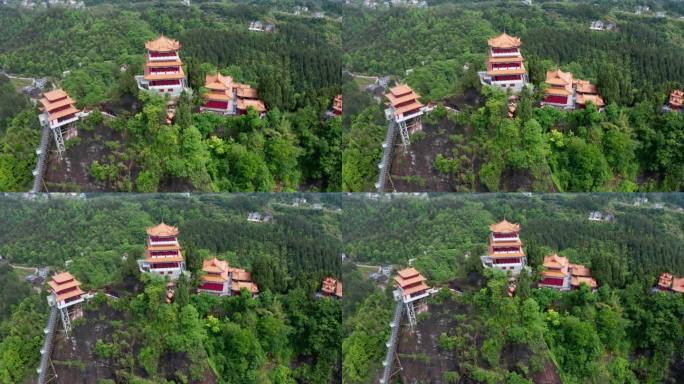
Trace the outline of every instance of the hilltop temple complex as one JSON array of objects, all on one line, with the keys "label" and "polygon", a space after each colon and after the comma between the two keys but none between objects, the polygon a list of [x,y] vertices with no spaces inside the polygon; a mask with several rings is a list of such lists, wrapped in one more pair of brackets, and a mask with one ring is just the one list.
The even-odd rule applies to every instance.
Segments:
[{"label": "hilltop temple complex", "polygon": [[251,274],[243,269],[230,267],[228,261],[220,260],[215,258],[203,261],[202,271],[205,273],[201,276],[201,284],[197,291],[220,296],[225,296],[238,295],[242,289],[246,289],[252,296],[256,296],[259,292],[257,285],[251,281]]},{"label": "hilltop temple complex", "polygon": [[528,73],[523,62],[524,60],[520,50],[522,44],[520,39],[504,33],[488,40],[489,51],[489,55],[486,62],[487,70],[479,73],[481,84],[497,88],[505,91],[510,89],[515,93],[519,93],[528,82]]},{"label": "hilltop temple complex", "polygon": [[261,116],[265,115],[266,109],[264,102],[258,99],[256,89],[251,88],[251,86],[246,84],[234,83],[232,77],[228,76],[224,76],[217,72],[216,74],[207,74],[205,80],[205,86],[208,90],[203,96],[205,102],[200,108],[200,110],[225,115],[245,115],[250,106]]},{"label": "hilltop temple complex", "polygon": [[148,238],[145,250],[145,258],[138,261],[139,268],[142,273],[149,273],[168,278],[173,281],[177,280],[185,270],[185,261],[181,251],[181,247],[177,238],[179,231],[177,227],[168,225],[162,221],[160,224],[146,229]]},{"label": "hilltop temple complex", "polygon": [[136,80],[140,89],[152,91],[158,94],[163,95],[167,94],[173,97],[178,97],[187,87],[187,78],[183,70],[182,63],[178,52],[182,48],[179,42],[161,35],[158,39],[144,43],[147,51],[143,76],[136,76]]},{"label": "hilltop temple complex", "polygon": [[590,82],[585,80],[574,79],[572,72],[567,72],[557,69],[558,70],[547,71],[545,83],[549,86],[544,90],[545,96],[541,106],[547,105],[561,109],[572,110],[578,108],[585,108],[588,102],[592,102],[600,110],[606,105],[602,98],[598,93],[596,86]]},{"label": "hilltop temple complex", "polygon": [[326,277],[323,281],[321,286],[320,295],[326,297],[330,297],[338,299],[342,299],[343,295],[342,290],[342,282],[332,277]]},{"label": "hilltop temple complex", "polygon": [[497,269],[503,271],[510,271],[515,275],[519,274],[526,265],[527,258],[522,247],[523,245],[519,237],[520,229],[520,224],[509,223],[506,219],[498,223],[489,226],[491,233],[489,237],[488,253],[480,258],[484,267]]}]

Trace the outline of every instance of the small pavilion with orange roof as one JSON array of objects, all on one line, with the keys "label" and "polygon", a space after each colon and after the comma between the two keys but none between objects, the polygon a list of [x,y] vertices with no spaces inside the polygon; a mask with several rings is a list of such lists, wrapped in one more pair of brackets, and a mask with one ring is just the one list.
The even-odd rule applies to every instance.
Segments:
[{"label": "small pavilion with orange roof", "polygon": [[420,96],[409,86],[405,84],[400,84],[390,89],[385,96],[389,103],[388,107],[385,111],[387,121],[394,121],[398,126],[401,139],[405,149],[410,145],[409,134],[422,130],[422,125],[421,118],[424,112],[424,105],[418,100]]},{"label": "small pavilion with orange roof", "polygon": [[431,293],[431,289],[426,283],[426,279],[419,271],[412,267],[410,267],[398,271],[394,278],[397,289],[394,293],[395,300],[403,302],[406,308],[407,315],[411,329],[414,329],[416,322],[416,315],[421,313],[427,311],[428,307],[426,299]]},{"label": "small pavilion with orange roof", "polygon": [[71,321],[82,316],[83,314],[80,304],[85,300],[83,291],[80,287],[81,283],[76,279],[68,271],[59,273],[53,275],[50,281],[48,281],[50,295],[47,298],[49,305],[57,308],[60,312],[64,329],[68,333],[71,329]]},{"label": "small pavilion with orange roof", "polygon": [[670,109],[673,110],[677,111],[682,109],[682,105],[684,102],[684,91],[675,89],[670,94],[669,100],[668,103]]},{"label": "small pavilion with orange roof", "polygon": [[586,284],[593,290],[597,289],[598,285],[595,279],[591,278],[591,270],[585,266],[580,264],[572,264],[569,265],[572,276],[571,279],[571,285],[572,289],[578,289],[582,283]]},{"label": "small pavilion with orange roof", "polygon": [[541,105],[548,105],[564,109],[574,109],[574,92],[573,85],[574,83],[573,74],[569,72],[564,72],[559,69],[551,71],[547,71],[546,76],[546,84],[550,86],[544,90],[545,97]]},{"label": "small pavilion with orange roof", "polygon": [[542,276],[542,280],[540,281],[539,286],[554,288],[562,290],[569,290],[571,286],[571,274],[569,270],[569,262],[567,258],[554,254],[544,257]]},{"label": "small pavilion with orange roof", "polygon": [[342,94],[337,94],[333,100],[332,110],[334,115],[339,116],[341,116],[343,111],[342,106],[343,108],[343,103]]},{"label": "small pavilion with orange roof", "polygon": [[321,296],[330,297],[338,299],[342,299],[343,295],[343,291],[342,282],[332,277],[327,277],[323,280],[320,292]]}]

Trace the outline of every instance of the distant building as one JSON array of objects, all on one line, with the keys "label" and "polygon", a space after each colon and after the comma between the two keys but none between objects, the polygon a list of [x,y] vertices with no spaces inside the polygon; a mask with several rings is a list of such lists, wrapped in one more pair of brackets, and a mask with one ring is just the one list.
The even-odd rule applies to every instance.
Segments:
[{"label": "distant building", "polygon": [[589,220],[592,221],[602,221],[603,219],[603,215],[601,212],[597,211],[592,211],[591,213],[590,211]]},{"label": "distant building", "polygon": [[248,218],[247,220],[251,222],[261,222],[261,214],[258,212],[251,212],[248,214]]},{"label": "distant building", "polygon": [[342,282],[332,277],[326,277],[322,283],[321,289],[319,293],[319,296],[335,298],[336,299],[343,299],[343,287]]},{"label": "distant building", "polygon": [[646,12],[649,12],[651,7],[647,6],[640,5],[636,7],[635,14],[640,15]]},{"label": "distant building", "polygon": [[660,275],[656,288],[656,290],[663,291],[669,291],[679,293],[684,293],[684,277],[676,277],[669,273],[665,272]]},{"label": "distant building", "polygon": [[480,258],[485,268],[492,268],[504,271],[509,271],[515,275],[519,274],[526,265],[526,256],[523,249],[523,245],[519,237],[520,229],[520,225],[511,223],[504,219],[498,223],[490,225],[490,231],[488,253]]},{"label": "distant building", "polygon": [[490,49],[487,61],[487,71],[479,73],[481,83],[488,86],[498,88],[505,91],[510,89],[515,93],[521,92],[523,87],[528,83],[528,74],[523,62],[523,57],[520,51],[521,42],[520,38],[514,37],[504,33],[487,41]]},{"label": "distant building", "polygon": [[678,111],[682,110],[682,105],[684,101],[684,91],[680,90],[672,90],[668,101],[668,105],[669,109],[674,111]]},{"label": "distant building", "polygon": [[594,20],[596,21],[592,21],[590,27],[591,30],[601,31],[605,30],[605,26],[603,22],[604,21],[598,20]]},{"label": "distant building", "polygon": [[659,18],[665,18],[666,16],[666,12],[662,11],[658,11],[657,13],[656,11],[656,17]]},{"label": "distant building", "polygon": [[634,202],[634,206],[640,206],[648,203],[648,201],[649,201],[647,197],[637,197]]},{"label": "distant building", "polygon": [[258,20],[250,22],[249,29],[251,31],[258,32],[262,32],[264,31],[264,27],[263,23],[259,20]]}]

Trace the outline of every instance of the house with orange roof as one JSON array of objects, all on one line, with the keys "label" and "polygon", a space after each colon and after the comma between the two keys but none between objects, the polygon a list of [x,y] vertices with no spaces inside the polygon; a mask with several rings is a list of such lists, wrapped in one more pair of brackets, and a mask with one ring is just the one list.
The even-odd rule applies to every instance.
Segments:
[{"label": "house with orange roof", "polygon": [[672,283],[671,290],[674,292],[680,293],[684,293],[684,277],[674,277]]},{"label": "house with orange roof", "polygon": [[571,289],[579,289],[581,284],[586,284],[593,290],[597,289],[598,285],[596,281],[591,276],[591,270],[583,265],[579,264],[574,264],[570,263],[569,266],[571,273]]},{"label": "house with orange roof", "polygon": [[245,115],[250,107],[263,116],[267,110],[263,101],[258,99],[257,90],[247,84],[235,83],[232,77],[223,75],[218,72],[214,74],[207,74],[205,80],[205,87],[208,91],[203,94],[204,104],[200,107],[200,111],[211,112],[226,115]]},{"label": "house with orange roof", "polygon": [[173,281],[177,280],[181,274],[185,272],[185,262],[178,239],[179,231],[177,227],[165,224],[162,220],[160,224],[146,229],[148,237],[145,249],[145,258],[138,261],[139,268],[142,273],[149,273],[168,278]]},{"label": "house with orange roof", "polygon": [[201,283],[197,292],[211,294],[219,296],[224,296],[239,295],[242,288],[245,289],[255,296],[259,293],[257,285],[252,281],[251,274],[243,269],[230,267],[228,261],[218,259],[214,258],[203,261]]},{"label": "house with orange roof", "polygon": [[542,279],[539,283],[539,287],[547,287],[562,290],[569,290],[571,287],[571,279],[570,264],[567,258],[554,254],[544,257],[543,268],[541,273]]},{"label": "house with orange roof", "polygon": [[337,299],[342,299],[343,295],[342,290],[342,282],[332,277],[327,277],[323,280],[320,292],[320,296],[336,298]]},{"label": "house with orange roof", "polygon": [[524,60],[520,50],[522,44],[520,38],[511,36],[505,33],[488,40],[489,51],[489,55],[486,62],[487,70],[479,73],[481,84],[488,86],[498,88],[505,91],[510,90],[514,93],[519,93],[528,82],[528,73],[524,65]]},{"label": "house with orange roof", "polygon": [[394,292],[394,299],[404,304],[411,329],[414,329],[417,321],[415,315],[427,311],[428,307],[426,299],[432,292],[431,288],[426,283],[426,279],[419,271],[412,267],[410,267],[398,271],[396,276],[394,277],[395,285],[397,288]]},{"label": "house with orange roof", "polygon": [[599,95],[596,85],[586,80],[574,79],[572,72],[565,72],[559,69],[550,71],[547,71],[545,83],[547,87],[544,91],[545,97],[542,102],[542,106],[546,105],[562,109],[570,110],[578,108],[581,109],[586,108],[587,103],[592,102],[601,111],[605,105],[603,98]]},{"label": "house with orange roof", "polygon": [[168,95],[172,97],[178,97],[183,91],[187,89],[187,77],[183,70],[182,63],[179,54],[182,45],[176,40],[170,39],[162,34],[159,38],[146,42],[145,46],[147,53],[145,56],[146,62],[144,68],[144,75],[135,77],[140,89],[151,91],[161,95]]},{"label": "house with orange roof", "polygon": [[78,132],[74,123],[83,117],[88,115],[75,107],[75,101],[62,89],[56,89],[45,93],[39,101],[42,112],[39,116],[41,126],[51,128],[60,158],[65,150],[65,141],[77,136]]},{"label": "house with orange roof", "polygon": [[657,286],[660,291],[668,291],[671,289],[673,281],[673,275],[669,273],[665,272],[659,276],[658,286]]},{"label": "house with orange roof", "polygon": [[519,236],[520,230],[520,225],[509,222],[505,219],[497,223],[490,225],[490,232],[488,250],[487,254],[481,257],[482,264],[486,268],[492,268],[504,271],[509,271],[515,275],[519,274],[522,269],[525,268],[527,259]]},{"label": "house with orange roof", "polygon": [[51,279],[48,283],[50,293],[47,299],[49,306],[57,308],[60,312],[64,329],[68,333],[71,329],[71,321],[83,316],[82,308],[80,304],[85,300],[85,293],[81,288],[81,283],[72,275],[68,271],[59,273],[53,275]]},{"label": "house with orange roof", "polygon": [[385,96],[388,101],[388,107],[385,111],[387,121],[393,121],[398,125],[401,138],[405,148],[410,144],[409,135],[422,130],[422,125],[421,118],[424,112],[424,105],[418,100],[420,96],[409,86],[405,84],[400,84],[390,89]]}]

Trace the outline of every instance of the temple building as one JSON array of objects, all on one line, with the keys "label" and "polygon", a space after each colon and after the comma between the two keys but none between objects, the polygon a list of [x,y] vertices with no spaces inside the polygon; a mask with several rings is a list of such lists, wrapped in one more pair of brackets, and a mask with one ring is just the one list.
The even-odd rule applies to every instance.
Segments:
[{"label": "temple building", "polygon": [[490,225],[490,231],[488,253],[480,258],[485,268],[492,268],[504,271],[510,271],[515,275],[519,274],[522,269],[526,266],[526,256],[522,247],[523,245],[519,237],[520,229],[519,224],[510,223],[505,219],[498,223]]},{"label": "temple building", "polygon": [[394,293],[395,300],[403,302],[406,308],[407,315],[411,329],[415,328],[416,322],[416,315],[427,311],[428,307],[426,299],[430,294],[430,287],[425,283],[426,279],[414,268],[410,267],[397,272],[397,276],[394,277],[397,289]]},{"label": "temple building", "polygon": [[43,113],[39,117],[41,125],[49,127],[52,131],[60,157],[65,150],[65,146],[64,142],[78,135],[77,129],[74,124],[84,114],[74,106],[75,102],[63,89],[56,89],[51,91],[44,93],[40,101]]},{"label": "temple building", "polygon": [[591,276],[591,270],[583,265],[577,264],[568,264],[571,272],[571,285],[572,289],[579,289],[580,285],[583,283],[587,284],[594,291],[598,286],[596,281]]},{"label": "temple building", "polygon": [[564,109],[574,109],[575,107],[574,101],[573,74],[569,72],[564,72],[559,69],[552,71],[547,71],[546,76],[546,82],[549,86],[544,92],[545,96],[542,105],[548,105]]},{"label": "temple building", "polygon": [[182,67],[182,63],[178,52],[181,48],[180,43],[176,40],[170,39],[162,35],[155,40],[146,42],[145,47],[147,50],[145,67],[143,76],[136,76],[136,80],[140,89],[152,91],[162,95],[168,94],[172,97],[178,97],[187,87],[187,79]]},{"label": "temple building", "polygon": [[332,277],[327,277],[323,280],[320,292],[320,296],[330,297],[338,299],[342,299],[343,295],[342,288],[342,282]]},{"label": "temple building", "polygon": [[137,261],[141,272],[155,274],[162,277],[166,277],[173,281],[177,280],[185,270],[185,263],[177,237],[179,233],[179,228],[165,224],[162,220],[160,224],[146,229],[148,237],[145,252],[145,258]]},{"label": "temple building", "polygon": [[489,50],[489,55],[486,63],[487,67],[487,71],[479,73],[481,84],[501,89],[505,91],[509,89],[518,94],[528,82],[528,74],[523,62],[524,60],[520,51],[521,43],[520,38],[514,37],[504,33],[488,40]]},{"label": "temple building", "polygon": [[208,74],[205,79],[205,87],[208,91],[203,96],[205,103],[200,107],[200,111],[206,111],[226,115],[246,114],[249,107],[251,107],[261,116],[265,115],[266,109],[264,102],[258,99],[256,89],[251,88],[251,86],[246,84],[234,83],[233,78],[229,76],[223,76],[218,72],[214,74]]},{"label": "temple building", "polygon": [[684,277],[676,277],[669,273],[665,272],[659,276],[657,290],[666,292],[668,291],[680,293],[684,293]]},{"label": "temple building", "polygon": [[670,95],[668,104],[670,109],[676,111],[681,109],[684,101],[684,91],[680,90],[673,90]]},{"label": "temple building", "polygon": [[539,284],[540,287],[548,287],[563,290],[569,290],[571,286],[571,274],[569,268],[570,264],[567,258],[559,256],[556,254],[544,257],[542,276],[542,279]]},{"label": "temple building", "polygon": [[343,104],[342,94],[339,94],[337,95],[336,95],[333,101],[332,110],[334,115],[339,116],[343,115],[342,114],[343,108],[342,110]]},{"label": "temple building", "polygon": [[202,270],[204,273],[201,278],[201,284],[197,291],[220,296],[225,296],[238,295],[243,288],[248,290],[255,297],[259,292],[257,285],[251,281],[251,274],[243,269],[230,267],[228,261],[220,260],[213,258],[208,260],[204,260]]},{"label": "temple building", "polygon": [[421,117],[424,112],[424,105],[418,101],[420,96],[414,92],[412,88],[404,84],[391,88],[389,93],[385,95],[389,102],[389,106],[385,111],[387,120],[396,122],[399,128],[400,135],[405,148],[410,144],[409,135],[422,130],[422,126]]},{"label": "temple building", "polygon": [[586,80],[574,79],[572,72],[564,72],[559,69],[547,71],[545,83],[549,86],[544,91],[545,97],[542,102],[542,106],[546,105],[566,110],[583,109],[590,100],[600,111],[605,105],[604,99],[598,93],[597,86]]},{"label": "temple building", "polygon": [[80,287],[81,283],[77,280],[68,272],[54,274],[48,284],[50,287],[50,295],[47,299],[50,306],[56,306],[60,312],[65,332],[71,331],[71,320],[77,319],[83,315],[82,309],[80,305],[84,300],[84,293]]}]

